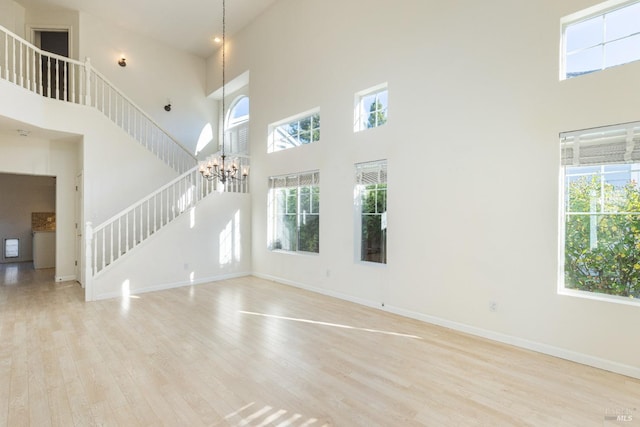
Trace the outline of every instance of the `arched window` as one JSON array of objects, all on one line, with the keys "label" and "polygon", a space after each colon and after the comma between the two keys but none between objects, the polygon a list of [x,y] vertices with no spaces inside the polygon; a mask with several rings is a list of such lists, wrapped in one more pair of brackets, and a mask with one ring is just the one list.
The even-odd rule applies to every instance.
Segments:
[{"label": "arched window", "polygon": [[249,126],[249,97],[244,95],[235,99],[228,111],[225,128],[226,130],[225,140],[228,144],[226,147],[230,153],[248,154],[249,148],[248,134]]}]

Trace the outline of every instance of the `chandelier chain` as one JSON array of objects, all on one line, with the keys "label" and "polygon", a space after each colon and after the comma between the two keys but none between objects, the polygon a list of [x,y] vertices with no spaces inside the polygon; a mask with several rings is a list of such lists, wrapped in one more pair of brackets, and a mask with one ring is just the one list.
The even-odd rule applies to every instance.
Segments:
[{"label": "chandelier chain", "polygon": [[225,73],[226,67],[226,0],[222,0],[222,67],[222,100],[221,104],[222,108],[222,155],[226,154],[225,153],[225,97],[225,93],[226,77]]},{"label": "chandelier chain", "polygon": [[241,172],[241,177],[237,176],[240,168],[235,161],[227,161],[225,152],[226,126],[226,110],[225,112],[226,84],[226,0],[222,0],[222,81],[221,118],[221,130],[222,146],[221,155],[219,159],[214,158],[202,163],[198,169],[204,178],[210,181],[217,179],[223,186],[228,181],[236,182],[245,180],[248,175],[248,169],[244,168]]}]

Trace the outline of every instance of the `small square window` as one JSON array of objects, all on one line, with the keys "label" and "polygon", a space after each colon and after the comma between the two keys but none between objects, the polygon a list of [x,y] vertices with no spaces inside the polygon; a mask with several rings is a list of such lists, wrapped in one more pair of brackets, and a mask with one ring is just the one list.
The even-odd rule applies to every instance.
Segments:
[{"label": "small square window", "polygon": [[388,108],[388,96],[387,83],[357,93],[355,98],[354,121],[354,132],[356,132],[380,126],[387,122]]}]

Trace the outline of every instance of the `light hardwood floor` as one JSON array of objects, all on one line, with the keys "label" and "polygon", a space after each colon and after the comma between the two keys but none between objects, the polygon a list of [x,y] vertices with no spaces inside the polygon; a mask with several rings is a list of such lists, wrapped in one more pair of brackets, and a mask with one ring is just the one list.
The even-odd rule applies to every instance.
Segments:
[{"label": "light hardwood floor", "polygon": [[[83,303],[83,290],[75,283],[53,283],[53,270],[33,271],[28,264],[0,265],[0,426],[204,426],[497,426],[506,425],[553,426],[640,426],[640,381],[585,366],[455,332],[379,311],[252,277],[144,294],[132,298]],[[625,416],[628,421],[616,420],[617,415]]]}]

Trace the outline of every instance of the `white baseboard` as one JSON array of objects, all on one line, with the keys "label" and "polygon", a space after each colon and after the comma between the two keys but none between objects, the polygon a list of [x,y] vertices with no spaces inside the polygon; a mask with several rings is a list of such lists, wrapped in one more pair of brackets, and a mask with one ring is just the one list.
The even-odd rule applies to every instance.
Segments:
[{"label": "white baseboard", "polygon": [[461,332],[533,351],[601,369],[638,379],[640,379],[640,368],[635,366],[627,365],[577,352],[509,335],[424,314],[388,305],[382,306],[378,303],[335,292],[306,285],[280,278],[254,272],[254,276],[286,285],[341,299],[358,304],[390,312],[405,317],[444,327]]},{"label": "white baseboard", "polygon": [[77,277],[74,275],[70,275],[66,276],[56,276],[55,279],[56,282],[75,281],[76,281]]},{"label": "white baseboard", "polygon": [[[177,282],[155,285],[143,288],[133,289],[130,291],[129,295],[135,295],[182,287],[202,284],[247,276],[252,274],[244,271],[239,273],[235,273],[202,278],[192,281],[188,280]],[[109,292],[96,295],[94,298],[95,301],[123,297],[122,292]]]}]

